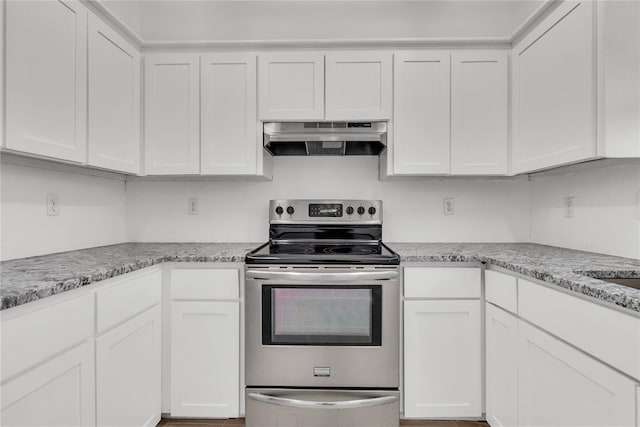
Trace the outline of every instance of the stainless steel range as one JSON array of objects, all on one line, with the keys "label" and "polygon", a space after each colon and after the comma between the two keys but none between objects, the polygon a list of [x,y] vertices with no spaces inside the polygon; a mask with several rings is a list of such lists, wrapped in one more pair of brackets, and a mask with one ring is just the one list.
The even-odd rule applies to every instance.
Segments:
[{"label": "stainless steel range", "polygon": [[270,205],[270,241],[246,256],[246,423],[247,427],[294,426],[314,427],[325,426],[399,426],[399,305],[398,256],[382,243],[382,202],[373,200],[271,200]]}]

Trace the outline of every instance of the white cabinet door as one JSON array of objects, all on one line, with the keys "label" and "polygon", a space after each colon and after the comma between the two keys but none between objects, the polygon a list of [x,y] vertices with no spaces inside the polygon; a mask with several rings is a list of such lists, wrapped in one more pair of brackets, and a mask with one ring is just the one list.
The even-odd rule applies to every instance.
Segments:
[{"label": "white cabinet door", "polygon": [[507,173],[508,140],[508,55],[506,51],[463,51],[452,53],[451,62],[451,175],[502,175]]},{"label": "white cabinet door", "polygon": [[258,150],[262,151],[262,140],[258,143],[256,121],[257,98],[256,87],[256,56],[249,54],[214,54],[201,56],[201,84],[202,88],[201,99],[201,173],[216,175],[240,175],[257,173],[257,158]]},{"label": "white cabinet door", "polygon": [[1,409],[0,424],[7,427],[20,426],[95,426],[95,383],[93,342],[86,342],[44,363],[9,381],[2,384]]},{"label": "white cabinet door", "polygon": [[403,52],[394,54],[394,129],[391,158],[392,165],[389,169],[395,175],[449,174],[450,169],[450,52]]},{"label": "white cabinet door", "polygon": [[381,120],[390,119],[392,114],[392,103],[393,81],[392,74],[393,60],[392,53],[370,52],[334,52],[326,54],[326,80],[325,119],[330,120]]},{"label": "white cabinet door", "polygon": [[561,5],[539,26],[513,48],[513,123],[512,166],[513,172],[520,173],[574,162],[594,157],[596,153],[595,59],[593,2],[566,2]]},{"label": "white cabinet door", "polygon": [[556,427],[571,426],[631,426],[635,425],[636,384],[629,379],[570,346],[524,322],[519,321],[519,425],[524,427],[529,426],[552,426]]},{"label": "white cabinet door", "polygon": [[411,300],[404,302],[404,401],[406,417],[480,417],[482,413],[481,402],[481,333],[480,300]]},{"label": "white cabinet door", "polygon": [[207,302],[180,301],[171,303],[171,416],[226,418],[225,417],[239,417],[240,373],[239,338],[240,334],[239,317],[239,302]]},{"label": "white cabinet door", "polygon": [[6,1],[6,148],[44,156],[78,162],[86,162],[87,10],[77,1]]},{"label": "white cabinet door", "polygon": [[145,175],[165,175],[198,174],[200,170],[200,105],[199,56],[190,54],[170,55],[159,54],[145,56]]},{"label": "white cabinet door", "polygon": [[322,120],[324,116],[324,55],[317,53],[272,53],[259,56],[258,83],[259,97],[259,120]]},{"label": "white cabinet door", "polygon": [[88,97],[88,164],[114,170],[131,173],[139,173],[140,167],[140,56],[136,48],[129,43],[108,26],[92,14],[89,18]]},{"label": "white cabinet door", "polygon": [[159,306],[155,306],[96,339],[96,369],[97,425],[106,427],[117,426],[134,426],[155,427],[160,420],[161,416],[160,400],[161,396],[161,314]]},{"label": "white cabinet door", "polygon": [[518,318],[488,303],[485,304],[486,314],[486,412],[487,422],[493,427],[506,427],[518,425]]}]

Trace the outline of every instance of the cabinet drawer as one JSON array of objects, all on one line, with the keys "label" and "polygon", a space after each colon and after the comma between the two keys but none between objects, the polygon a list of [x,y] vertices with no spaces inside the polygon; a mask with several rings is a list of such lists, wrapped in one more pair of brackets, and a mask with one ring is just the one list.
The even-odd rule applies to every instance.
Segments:
[{"label": "cabinet drawer", "polygon": [[96,326],[97,333],[100,333],[138,314],[161,301],[162,283],[160,270],[155,270],[151,272],[137,273],[132,273],[130,277],[124,276],[124,279],[105,289],[97,291],[96,296],[97,323]]},{"label": "cabinet drawer", "polygon": [[640,380],[640,319],[546,287],[520,278],[518,285],[518,306],[520,316],[586,352],[635,378]]},{"label": "cabinet drawer", "polygon": [[93,334],[93,295],[88,294],[46,307],[3,322],[1,324],[1,353],[2,357],[1,372],[2,383],[8,378],[26,369],[35,365],[56,354],[81,342]]},{"label": "cabinet drawer", "polygon": [[518,310],[517,301],[517,278],[509,275],[493,271],[487,270],[485,272],[485,296],[486,300],[504,309],[517,314]]},{"label": "cabinet drawer", "polygon": [[171,271],[171,299],[178,299],[205,300],[212,299],[239,299],[239,269],[176,269]]},{"label": "cabinet drawer", "polygon": [[417,267],[404,267],[404,293],[405,297],[431,298],[480,298],[481,277],[479,268]]}]

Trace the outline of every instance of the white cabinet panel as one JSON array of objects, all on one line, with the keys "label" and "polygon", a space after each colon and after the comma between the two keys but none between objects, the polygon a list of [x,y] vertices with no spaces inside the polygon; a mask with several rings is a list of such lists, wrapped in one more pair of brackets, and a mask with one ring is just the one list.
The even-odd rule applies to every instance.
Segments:
[{"label": "white cabinet panel", "polygon": [[433,301],[404,301],[404,401],[406,417],[480,417],[482,412],[481,401],[481,335],[480,300],[435,300]]},{"label": "white cabinet panel", "polygon": [[326,83],[325,116],[327,120],[382,120],[391,118],[393,85],[392,72],[392,54],[376,52],[334,52],[326,54]]},{"label": "white cabinet panel", "polygon": [[[3,382],[25,370],[30,368],[55,355],[82,342],[93,334],[94,305],[93,296],[88,294],[69,299],[63,302],[51,303],[47,301],[37,301],[32,303],[36,309],[19,316],[5,320],[0,324],[1,350],[1,381]],[[15,309],[27,308],[27,305]]]},{"label": "white cabinet panel", "polygon": [[262,151],[262,139],[259,146],[256,123],[257,96],[256,89],[256,56],[248,54],[217,54],[201,56],[202,97],[201,102],[202,143],[201,174],[224,175],[256,174],[258,150]]},{"label": "white cabinet panel", "polygon": [[92,14],[89,18],[88,81],[89,86],[88,101],[88,164],[124,172],[139,173],[140,166],[140,56],[137,50],[108,26]]},{"label": "white cabinet panel", "polygon": [[518,318],[490,304],[485,304],[486,314],[486,400],[486,412],[487,422],[493,427],[506,427],[518,425]]},{"label": "white cabinet panel", "polygon": [[259,55],[258,86],[259,94],[259,120],[322,120],[324,116],[324,55],[317,53],[275,53]]},{"label": "white cabinet panel", "polygon": [[451,175],[480,175],[485,174],[498,175],[507,174],[508,138],[508,56],[506,51],[473,51],[452,52],[451,61]]},{"label": "white cabinet panel", "polygon": [[239,315],[239,302],[172,302],[171,325],[171,415],[190,417],[239,417],[240,371],[239,338],[240,334]]},{"label": "white cabinet panel", "polygon": [[519,425],[523,427],[530,426],[599,426],[634,426],[636,419],[635,409],[636,401],[636,384],[632,381],[588,356],[522,321],[519,324]]},{"label": "white cabinet panel", "polygon": [[593,10],[596,2],[566,2],[561,5],[537,28],[513,48],[513,123],[512,168],[515,174],[592,158],[596,155],[595,56]]},{"label": "white cabinet panel", "polygon": [[485,296],[486,300],[506,310],[516,314],[518,313],[517,288],[517,278],[509,275],[494,271],[489,270],[485,270]]},{"label": "white cabinet panel", "polygon": [[162,272],[153,266],[151,271],[144,271],[131,273],[120,278],[115,278],[116,282],[111,286],[96,291],[96,332],[100,333],[119,324],[157,304],[161,301],[162,287]]},{"label": "white cabinet panel", "polygon": [[204,300],[210,299],[226,300],[239,298],[239,275],[242,273],[237,269],[222,268],[220,269],[173,269],[171,272],[171,299]]},{"label": "white cabinet panel", "polygon": [[448,174],[450,170],[450,52],[434,52],[404,52],[395,54],[394,63],[394,131],[390,172],[397,175]]},{"label": "white cabinet panel", "polygon": [[480,298],[481,294],[481,271],[478,267],[466,268],[444,267],[404,267],[403,271],[404,281],[404,296],[410,298]]},{"label": "white cabinet panel", "polygon": [[158,55],[146,55],[145,62],[145,174],[152,175],[198,174],[200,170],[200,101],[199,56],[187,54],[179,55]]},{"label": "white cabinet panel", "polygon": [[6,144],[7,148],[44,156],[84,163],[86,159],[87,31],[87,12],[79,1],[6,1]]},{"label": "white cabinet panel", "polygon": [[0,424],[7,427],[20,426],[95,426],[95,405],[94,360],[93,343],[88,341],[1,385],[2,387]]},{"label": "white cabinet panel", "polygon": [[158,305],[96,339],[96,349],[97,425],[106,427],[117,426],[135,426],[154,427],[160,421],[161,415],[160,401],[161,391],[160,385],[161,371],[161,321],[160,306]]},{"label": "white cabinet panel", "polygon": [[518,280],[518,303],[520,316],[586,352],[606,362],[640,381],[640,319],[620,312],[523,279]]}]

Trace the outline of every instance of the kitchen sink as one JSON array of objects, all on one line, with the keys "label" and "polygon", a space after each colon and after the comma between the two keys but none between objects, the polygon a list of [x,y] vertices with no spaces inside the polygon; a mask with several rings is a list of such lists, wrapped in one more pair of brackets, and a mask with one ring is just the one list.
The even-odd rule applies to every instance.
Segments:
[{"label": "kitchen sink", "polygon": [[640,289],[640,278],[616,278],[598,277],[594,277],[594,278],[607,282],[625,286],[637,289]]}]

